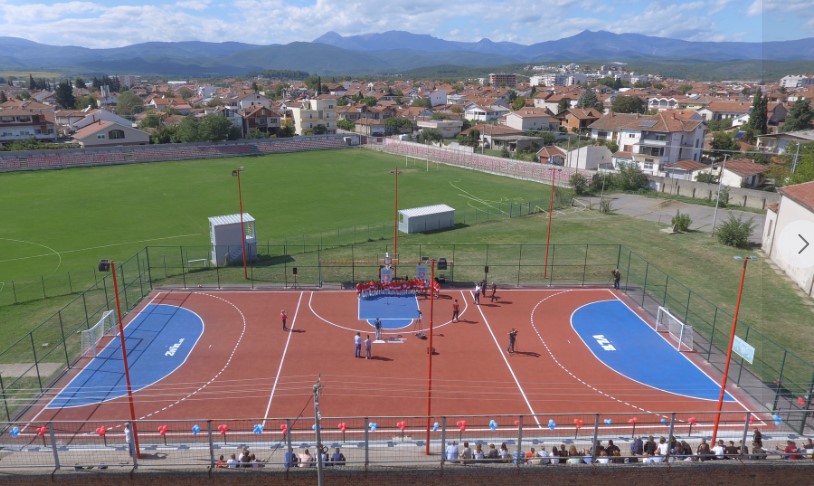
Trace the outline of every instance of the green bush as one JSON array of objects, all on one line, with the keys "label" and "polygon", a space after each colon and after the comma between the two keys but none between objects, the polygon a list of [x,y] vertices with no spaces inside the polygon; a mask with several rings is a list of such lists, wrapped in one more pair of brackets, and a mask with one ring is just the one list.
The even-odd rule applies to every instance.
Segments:
[{"label": "green bush", "polygon": [[600,200],[599,207],[599,211],[602,213],[606,214],[610,213],[612,209],[611,206],[611,200],[609,199],[603,198]]},{"label": "green bush", "polygon": [[749,244],[748,239],[756,224],[749,220],[744,220],[740,218],[736,218],[734,215],[730,215],[728,219],[721,224],[716,231],[718,240],[722,244],[738,248],[748,248]]},{"label": "green bush", "polygon": [[582,195],[586,193],[588,188],[588,182],[587,178],[583,175],[579,173],[575,173],[569,178],[569,183],[572,187],[577,195]]},{"label": "green bush", "polygon": [[682,214],[677,210],[675,215],[672,219],[672,224],[674,231],[681,232],[687,232],[692,221],[688,214]]}]

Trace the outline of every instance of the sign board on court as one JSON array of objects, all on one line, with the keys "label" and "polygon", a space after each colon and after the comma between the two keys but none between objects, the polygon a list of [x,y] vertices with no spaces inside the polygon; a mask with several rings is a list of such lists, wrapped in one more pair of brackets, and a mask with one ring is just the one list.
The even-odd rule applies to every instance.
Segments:
[{"label": "sign board on court", "polygon": [[387,284],[391,282],[392,278],[392,269],[388,268],[381,268],[380,276],[380,280],[383,284]]},{"label": "sign board on court", "polygon": [[733,351],[740,356],[750,364],[753,364],[755,348],[737,336],[735,335],[733,345]]},{"label": "sign board on court", "polygon": [[421,265],[416,267],[416,279],[425,282],[429,280],[429,275],[427,266],[421,266]]}]

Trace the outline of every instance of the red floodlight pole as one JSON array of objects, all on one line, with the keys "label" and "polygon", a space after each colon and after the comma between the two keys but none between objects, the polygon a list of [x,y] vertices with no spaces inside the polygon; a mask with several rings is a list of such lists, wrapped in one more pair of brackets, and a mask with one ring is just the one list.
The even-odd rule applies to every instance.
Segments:
[{"label": "red floodlight pole", "polygon": [[549,214],[547,235],[546,244],[545,254],[544,273],[544,278],[548,277],[547,276],[547,268],[549,251],[549,247],[551,230],[553,210],[554,195],[555,189],[555,179],[556,173],[562,169],[557,169],[556,171],[551,167],[551,184],[550,199]]},{"label": "red floodlight pole", "polygon": [[240,214],[240,220],[242,243],[242,254],[244,274],[244,278],[248,279],[246,250],[245,237],[245,232],[243,212],[242,193],[240,174],[245,168],[242,166],[232,171],[232,176],[237,177],[238,183],[239,206]]},{"label": "red floodlight pole", "polygon": [[390,172],[391,174],[395,174],[394,206],[393,240],[394,244],[392,264],[393,268],[393,274],[394,278],[398,278],[397,267],[398,256],[397,253],[398,231],[398,177],[399,171],[397,168]]},{"label": "red floodlight pole", "polygon": [[433,327],[434,305],[435,296],[434,287],[435,283],[434,272],[436,260],[432,258],[431,263],[431,277],[429,289],[430,295],[430,310],[429,333],[428,364],[428,380],[427,403],[426,447],[425,454],[430,456],[430,432],[431,410],[432,371],[433,341]]},{"label": "red floodlight pole", "polygon": [[714,446],[717,437],[717,433],[719,425],[722,407],[731,359],[739,311],[744,285],[747,265],[750,260],[757,260],[757,257],[753,256],[741,257],[736,255],[735,259],[743,260],[742,272],[733,319],[730,338],[728,346],[727,355],[723,374],[721,387],[713,429],[711,442]]},{"label": "red floodlight pole", "polygon": [[129,371],[129,364],[127,356],[125,337],[119,295],[116,271],[115,262],[111,259],[110,265],[113,281],[118,323],[118,328],[121,344],[122,356],[123,360],[130,415],[134,441],[135,453],[137,458],[141,459],[136,421],[130,376]]}]

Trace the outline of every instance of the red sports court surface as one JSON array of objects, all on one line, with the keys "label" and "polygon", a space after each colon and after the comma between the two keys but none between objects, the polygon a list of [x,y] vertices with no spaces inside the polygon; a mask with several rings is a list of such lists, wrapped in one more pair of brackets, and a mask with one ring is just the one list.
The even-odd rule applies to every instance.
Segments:
[{"label": "red sports court surface", "polygon": [[[428,340],[415,337],[420,324],[383,332],[383,341],[372,345],[373,359],[354,358],[354,335],[374,335],[374,328],[360,319],[356,291],[155,291],[141,305],[159,304],[182,307],[199,315],[205,329],[182,365],[166,377],[133,394],[137,419],[166,419],[293,418],[312,415],[313,384],[321,380],[320,408],[323,416],[418,416],[427,414]],[[602,414],[674,412],[714,412],[717,402],[643,384],[601,362],[575,330],[572,321],[577,310],[598,302],[619,302],[636,314],[643,314],[610,289],[498,290],[498,297],[493,303],[487,295],[475,306],[471,290],[444,290],[433,303],[432,416],[511,414]],[[89,405],[62,409],[45,408],[46,400],[26,414],[27,421],[68,420],[105,421],[130,419],[126,397]],[[755,409],[743,396],[729,389],[735,400],[724,403],[724,411]],[[431,314],[430,299],[417,298],[423,317],[420,327],[427,334]],[[651,367],[659,373],[660,360],[646,360],[631,354],[631,366]],[[519,331],[515,354],[507,353],[508,332],[514,327]],[[691,353],[685,353],[701,376],[712,369]],[[460,301],[460,321],[451,323],[453,299]],[[282,331],[280,309],[287,310],[289,331]],[[718,383],[718,373],[704,379]],[[125,320],[132,321],[138,309]]]}]

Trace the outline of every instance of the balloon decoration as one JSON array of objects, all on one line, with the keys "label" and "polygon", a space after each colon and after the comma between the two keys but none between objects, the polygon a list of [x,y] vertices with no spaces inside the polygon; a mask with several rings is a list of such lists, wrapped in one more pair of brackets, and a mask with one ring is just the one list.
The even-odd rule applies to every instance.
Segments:
[{"label": "balloon decoration", "polygon": [[406,426],[406,421],[400,421],[396,423],[396,426],[400,429],[401,433],[401,438],[403,441],[404,437],[404,434]]},{"label": "balloon decoration", "polygon": [[195,424],[191,429],[193,435],[197,435],[200,433],[201,429],[199,425]]},{"label": "balloon decoration", "polygon": [[754,414],[750,414],[749,417],[749,424],[751,425],[756,419]]},{"label": "balloon decoration", "polygon": [[628,419],[628,423],[632,424],[632,428],[631,437],[633,438],[635,435],[635,431],[637,420],[637,418],[635,417],[631,417],[633,418]]},{"label": "balloon decoration", "polygon": [[577,437],[580,429],[583,425],[583,420],[581,419],[574,419],[575,431],[575,440]]},{"label": "balloon decoration", "polygon": [[257,435],[261,435],[263,433],[264,429],[263,425],[261,424],[255,424],[253,428],[253,433]]},{"label": "balloon decoration", "polygon": [[280,427],[280,429],[284,437],[287,434],[288,430],[288,425],[286,424],[281,424]]},{"label": "balloon decoration", "polygon": [[460,420],[456,422],[456,424],[459,429],[459,441],[460,441],[462,437],[462,433],[466,431],[466,420]]},{"label": "balloon decoration", "polygon": [[489,423],[489,426],[492,431],[494,431],[497,429],[498,425],[495,420],[491,419]]},{"label": "balloon decoration", "polygon": [[782,424],[783,420],[779,415],[775,414],[771,416],[776,426],[780,426]]},{"label": "balloon decoration", "polygon": [[103,425],[96,429],[96,433],[101,437],[103,438],[104,445],[107,446],[106,439],[106,434],[107,430],[105,426]]},{"label": "balloon decoration", "polygon": [[48,430],[47,426],[44,426],[36,428],[36,432],[38,436],[42,438],[43,444],[43,446],[46,446],[46,443],[45,436],[48,431]]},{"label": "balloon decoration", "polygon": [[434,422],[432,429],[432,432],[436,432],[439,428],[440,425],[438,421]]},{"label": "balloon decoration", "polygon": [[159,435],[163,438],[165,445],[167,444],[167,440],[166,435],[169,429],[167,425],[162,425],[158,427],[158,431]]},{"label": "balloon decoration", "polygon": [[224,444],[226,444],[226,437],[228,430],[229,432],[229,427],[225,424],[221,424],[217,427],[219,431],[223,437],[224,441]]},{"label": "balloon decoration", "polygon": [[553,431],[556,427],[557,426],[556,422],[552,419],[549,419],[548,424],[549,429]]},{"label": "balloon decoration", "polygon": [[520,425],[520,421],[518,420],[516,420],[513,422],[515,427],[519,427]]},{"label": "balloon decoration", "polygon": [[660,420],[661,423],[666,426],[668,425],[668,421],[666,417],[662,417]]},{"label": "balloon decoration", "polygon": [[696,426],[697,421],[696,417],[690,417],[688,418],[689,428],[688,435],[691,435],[692,429],[695,424]]},{"label": "balloon decoration", "polygon": [[342,422],[338,424],[338,428],[342,434],[342,440],[344,443],[345,439],[345,434],[347,426],[345,422]]},{"label": "balloon decoration", "polygon": [[13,426],[9,433],[12,438],[16,438],[19,436],[20,432],[18,426]]},{"label": "balloon decoration", "polygon": [[800,396],[798,397],[797,398],[797,404],[801,407],[805,407],[806,405],[806,401],[804,397]]},{"label": "balloon decoration", "polygon": [[318,424],[314,423],[311,428],[312,428],[312,431],[316,431],[317,427],[317,425]]},{"label": "balloon decoration", "polygon": [[610,426],[612,423],[612,419],[604,419],[604,424]]},{"label": "balloon decoration", "polygon": [[377,428],[378,428],[378,424],[373,422],[370,422],[368,425],[371,432],[376,432]]}]

